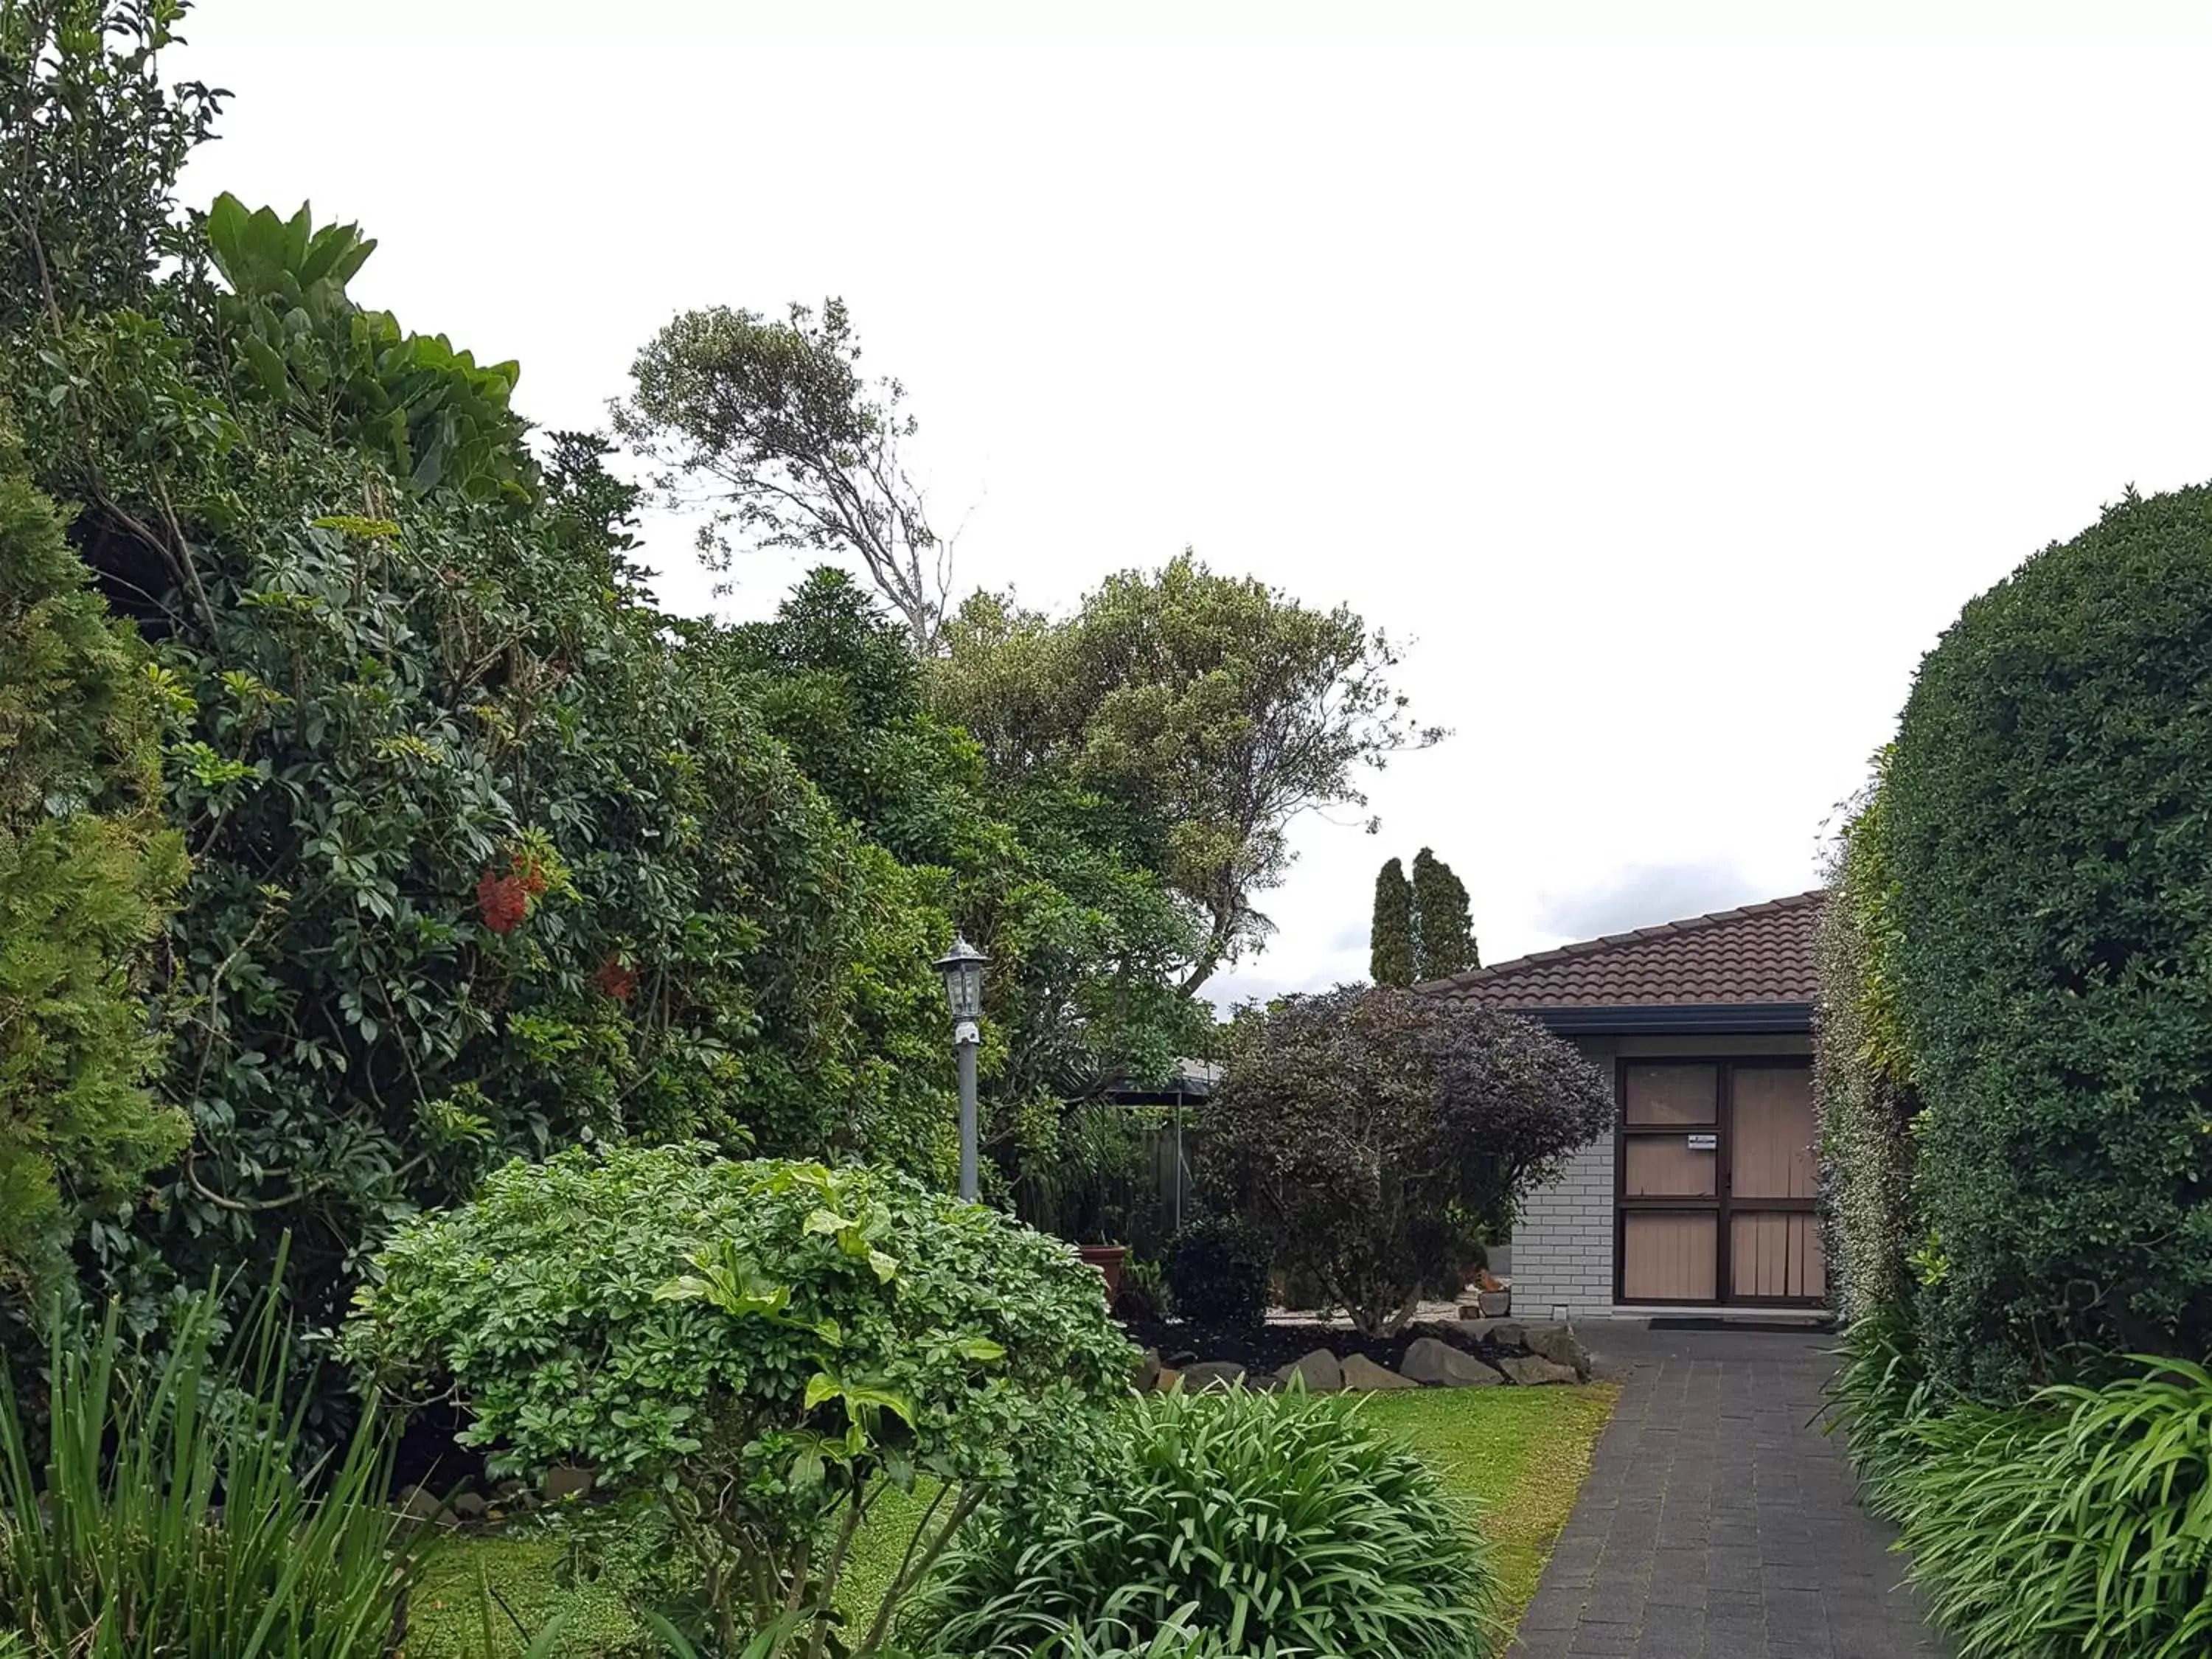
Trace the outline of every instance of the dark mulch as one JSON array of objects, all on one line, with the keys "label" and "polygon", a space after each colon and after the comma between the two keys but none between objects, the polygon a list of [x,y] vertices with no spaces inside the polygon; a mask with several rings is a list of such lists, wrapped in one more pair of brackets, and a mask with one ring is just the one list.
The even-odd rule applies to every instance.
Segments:
[{"label": "dark mulch", "polygon": [[1435,1336],[1470,1352],[1494,1360],[1495,1349],[1464,1328],[1443,1321],[1415,1323],[1391,1338],[1366,1338],[1348,1327],[1312,1322],[1271,1322],[1255,1328],[1207,1326],[1181,1321],[1126,1316],[1121,1322],[1133,1340],[1144,1346],[1157,1349],[1170,1365],[1194,1360],[1239,1362],[1255,1372],[1271,1372],[1318,1348],[1328,1348],[1341,1359],[1358,1352],[1395,1370],[1399,1369],[1408,1346],[1419,1336]]}]

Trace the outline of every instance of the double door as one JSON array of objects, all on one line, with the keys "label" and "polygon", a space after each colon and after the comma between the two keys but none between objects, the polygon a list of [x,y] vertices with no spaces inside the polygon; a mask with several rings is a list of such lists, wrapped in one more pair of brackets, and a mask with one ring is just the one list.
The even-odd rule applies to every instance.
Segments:
[{"label": "double door", "polygon": [[1618,1071],[1616,1299],[1623,1304],[1815,1306],[1825,1297],[1825,1270],[1817,1210],[1817,1158],[1809,1064],[1802,1059],[1621,1060]]}]

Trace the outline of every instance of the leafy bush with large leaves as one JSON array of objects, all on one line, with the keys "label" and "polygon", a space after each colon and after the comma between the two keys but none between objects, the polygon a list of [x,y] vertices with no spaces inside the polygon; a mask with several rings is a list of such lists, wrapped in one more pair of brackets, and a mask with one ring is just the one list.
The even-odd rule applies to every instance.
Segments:
[{"label": "leafy bush with large leaves", "polygon": [[1022,1492],[978,1519],[921,1607],[927,1650],[1012,1658],[1042,1651],[1149,1651],[1164,1636],[1175,1654],[1300,1652],[1382,1659],[1476,1659],[1492,1651],[1494,1577],[1472,1518],[1444,1495],[1433,1472],[1382,1430],[1362,1424],[1346,1399],[1237,1391],[1225,1395],[1145,1396],[1118,1413],[1077,1490]]},{"label": "leafy bush with large leaves", "polygon": [[[629,499],[587,439],[556,438],[540,461],[507,400],[515,376],[355,304],[346,289],[370,246],[353,229],[252,211],[224,198],[158,279],[149,248],[73,253],[0,351],[0,392],[17,409],[35,482],[75,514],[69,534],[107,593],[155,644],[167,719],[167,807],[192,858],[160,1012],[175,1033],[160,1087],[191,1117],[194,1142],[147,1206],[120,1201],[90,1225],[91,1263],[144,1320],[179,1276],[271,1255],[281,1230],[295,1235],[294,1293],[322,1318],[377,1238],[419,1206],[451,1201],[511,1153],[635,1134],[936,1165],[949,1073],[930,958],[950,933],[934,884],[862,840],[792,763],[709,627],[677,623],[651,608],[628,556]],[[130,144],[167,128],[125,5],[41,0],[42,45],[8,84],[9,158],[86,113],[84,83],[137,88],[82,136],[143,200],[81,225],[126,240],[171,211],[172,165]],[[51,194],[6,197],[10,234],[34,264],[58,220]]]},{"label": "leafy bush with large leaves", "polygon": [[1345,987],[1324,994],[1285,998],[1266,1014],[1239,1022],[1223,1079],[1208,1109],[1207,1176],[1266,1237],[1276,1267],[1309,1279],[1367,1332],[1396,1329],[1424,1291],[1456,1291],[1471,1243],[1503,1235],[1521,1192],[1609,1124],[1614,1105],[1602,1077],[1577,1052],[1530,1022],[1395,987]]},{"label": "leafy bush with large leaves", "polygon": [[[885,1171],[774,1161],[711,1162],[696,1148],[627,1148],[506,1166],[467,1206],[409,1224],[381,1256],[349,1340],[387,1387],[417,1393],[455,1389],[471,1418],[463,1438],[489,1449],[495,1474],[585,1462],[609,1485],[657,1492],[704,1564],[721,1644],[796,1607],[830,1610],[854,1534],[883,1486],[941,1482],[933,1529],[884,1599],[887,1612],[935,1559],[938,1547],[986,1495],[1018,1480],[1042,1486],[1098,1431],[1093,1407],[1126,1389],[1136,1353],[1105,1312],[1096,1275],[1066,1247],[986,1208],[956,1202]],[[884,1639],[882,1626],[845,1644],[865,1652]]]},{"label": "leafy bush with large leaves", "polygon": [[2130,495],[2072,542],[2048,549],[1972,602],[1923,662],[1898,735],[1882,799],[1895,903],[1899,1003],[1924,1103],[1914,1190],[1932,1246],[1925,1258],[1923,1331],[1931,1370],[1995,1400],[2066,1370],[2073,1344],[2200,1358],[2212,1346],[2212,1138],[2206,1131],[2206,1055],[2212,1053],[2212,1002],[2203,992],[2212,941],[2212,487],[2143,499]]}]

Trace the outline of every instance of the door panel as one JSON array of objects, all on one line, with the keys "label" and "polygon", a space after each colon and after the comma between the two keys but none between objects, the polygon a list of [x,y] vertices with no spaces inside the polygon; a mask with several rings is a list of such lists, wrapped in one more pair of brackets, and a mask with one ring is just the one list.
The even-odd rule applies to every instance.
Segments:
[{"label": "door panel", "polygon": [[1631,1126],[1712,1125],[1717,1122],[1717,1067],[1711,1065],[1630,1065],[1625,1070],[1624,1085],[1626,1122]]},{"label": "door panel", "polygon": [[[1692,1136],[1684,1133],[1633,1135],[1626,1141],[1626,1194],[1630,1197],[1713,1197],[1717,1195],[1717,1152],[1712,1147],[1698,1148],[1692,1146]],[[1701,1138],[1711,1141],[1717,1137],[1706,1135]]]},{"label": "door panel", "polygon": [[1809,1068],[1795,1066],[1744,1066],[1734,1070],[1731,1094],[1731,1197],[1738,1202],[1755,1199],[1813,1199],[1816,1194],[1815,1134]]},{"label": "door panel", "polygon": [[1817,1215],[1807,1212],[1764,1212],[1738,1211],[1731,1216],[1731,1289],[1733,1298],[1818,1298],[1825,1292],[1825,1267]]},{"label": "door panel", "polygon": [[1708,1302],[1715,1299],[1717,1218],[1713,1213],[1693,1212],[1632,1212],[1624,1216],[1623,1295],[1629,1300],[1669,1303]]}]

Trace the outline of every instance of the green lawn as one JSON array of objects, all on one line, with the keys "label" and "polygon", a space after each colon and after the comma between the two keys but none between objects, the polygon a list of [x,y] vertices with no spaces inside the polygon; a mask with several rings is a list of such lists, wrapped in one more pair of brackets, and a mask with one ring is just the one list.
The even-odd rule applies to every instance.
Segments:
[{"label": "green lawn", "polygon": [[1514,1620],[1524,1610],[1589,1468],[1592,1450],[1619,1398],[1616,1386],[1600,1383],[1581,1388],[1437,1389],[1374,1395],[1363,1407],[1372,1421],[1395,1429],[1441,1474],[1450,1490],[1473,1504],[1482,1529],[1496,1547],[1507,1616]]},{"label": "green lawn", "polygon": [[[1618,1389],[1600,1384],[1575,1389],[1427,1390],[1370,1395],[1361,1407],[1370,1420],[1399,1434],[1439,1471],[1450,1490],[1468,1503],[1497,1549],[1507,1615],[1515,1619],[1525,1607],[1589,1466],[1591,1450],[1613,1407]],[[479,1613],[479,1575],[489,1580],[524,1625],[534,1626],[559,1612],[565,1623],[557,1659],[592,1659],[652,1651],[616,1593],[601,1585],[562,1586],[563,1547],[526,1532],[507,1536],[457,1538],[441,1549],[416,1590],[404,1659],[521,1659],[525,1645],[514,1621],[500,1616],[487,1656]],[[926,1499],[888,1492],[856,1543],[840,1601],[850,1615],[870,1614],[902,1557]]]}]

